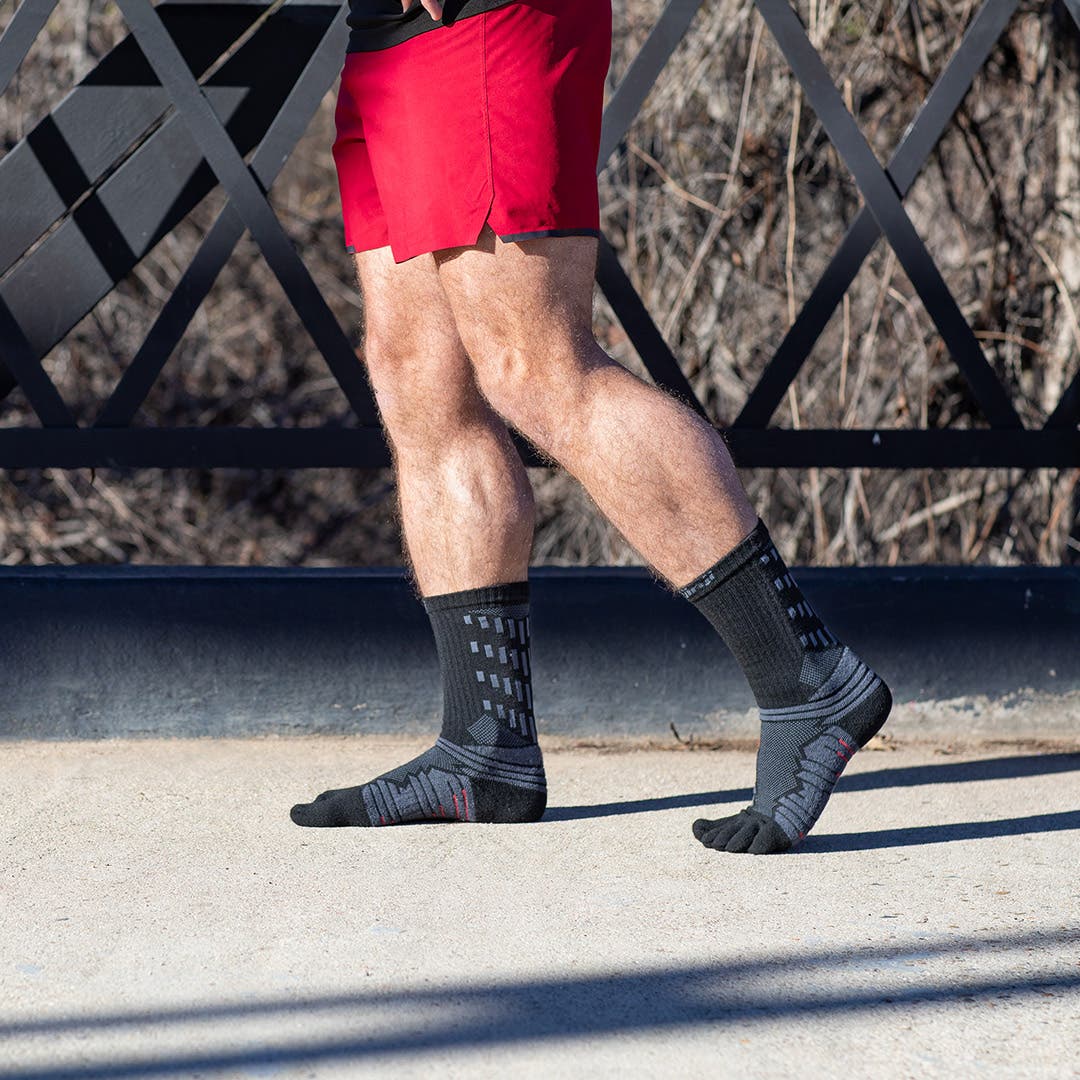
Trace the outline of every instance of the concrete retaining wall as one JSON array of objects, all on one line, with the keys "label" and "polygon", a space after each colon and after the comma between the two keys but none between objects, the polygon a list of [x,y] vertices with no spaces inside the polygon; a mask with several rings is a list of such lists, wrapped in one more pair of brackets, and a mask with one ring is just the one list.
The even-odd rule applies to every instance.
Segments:
[{"label": "concrete retaining wall", "polygon": [[[145,735],[193,736],[315,732],[415,732],[436,727],[439,701],[434,652],[424,614],[399,572],[125,568],[0,569],[1,737],[43,739]],[[855,570],[799,570],[799,582],[837,634],[851,641],[891,683],[900,708],[892,728],[897,737],[1074,736],[1080,719],[1080,571],[1065,569],[870,568]],[[586,737],[630,735],[670,739],[672,722],[683,737],[755,736],[752,700],[729,654],[695,610],[658,587],[644,571],[624,569],[544,569],[533,572],[535,697],[542,731]]]}]

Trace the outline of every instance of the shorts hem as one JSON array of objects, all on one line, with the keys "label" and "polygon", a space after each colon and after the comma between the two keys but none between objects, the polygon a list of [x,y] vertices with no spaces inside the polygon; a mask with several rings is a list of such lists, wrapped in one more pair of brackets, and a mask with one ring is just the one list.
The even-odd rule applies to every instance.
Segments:
[{"label": "shorts hem", "polygon": [[[400,263],[423,255],[458,247],[468,247],[475,246],[479,237],[462,242],[426,244],[400,247],[395,250],[392,242],[384,241],[354,244],[347,244],[345,248],[347,254],[354,255],[367,251],[390,246],[396,263]],[[496,234],[503,243],[515,243],[537,239],[552,238],[584,237],[601,238],[601,230],[592,228],[551,228],[511,234]]]},{"label": "shorts hem", "polygon": [[371,251],[379,250],[384,248],[391,247],[389,239],[381,239],[373,241],[360,241],[350,244],[346,244],[345,249],[346,253],[353,256]]},{"label": "shorts hem", "polygon": [[558,238],[584,236],[600,239],[601,234],[599,229],[591,228],[551,228],[512,234],[499,234],[499,239],[505,243],[520,242],[534,239],[547,238]]}]

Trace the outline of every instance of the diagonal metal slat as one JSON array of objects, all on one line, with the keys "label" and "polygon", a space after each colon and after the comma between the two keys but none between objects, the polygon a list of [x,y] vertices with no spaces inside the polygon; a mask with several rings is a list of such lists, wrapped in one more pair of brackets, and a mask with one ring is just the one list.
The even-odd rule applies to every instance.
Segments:
[{"label": "diagonal metal slat", "polygon": [[17,321],[4,301],[0,297],[0,339],[3,343],[6,363],[15,376],[27,399],[43,426],[49,428],[74,428],[77,424],[55,385],[46,373],[26,339]]},{"label": "diagonal metal slat", "polygon": [[[126,37],[0,160],[0,188],[34,194],[30,197],[0,200],[0,273],[6,272],[86,191],[125,160],[171,106],[167,94],[158,86],[134,39]],[[232,1],[214,5],[165,3],[159,10],[193,70],[201,73],[251,27],[260,9]],[[160,132],[151,139],[169,138]]]},{"label": "diagonal metal slat", "polygon": [[[35,247],[30,257],[22,259],[0,282],[0,294],[14,314],[36,355],[43,358],[116,283],[198,204],[214,185],[214,178],[182,124],[174,117],[163,125],[83,203],[78,212],[67,217]],[[248,106],[262,113],[263,105],[233,88],[216,88],[212,93],[242,145],[252,145],[264,131]],[[0,398],[14,386],[8,372],[0,367]]]},{"label": "diagonal metal slat", "polygon": [[[669,0],[663,12],[627,71],[604,111],[597,169],[599,173],[625,135],[663,69],[687,31],[703,0]],[[656,384],[683,399],[701,415],[707,418],[705,410],[682,371],[675,357],[605,238],[601,238],[597,265],[597,282],[649,374]]]},{"label": "diagonal metal slat", "polygon": [[900,198],[862,134],[788,0],[754,0],[832,142],[850,170],[864,198],[970,386],[976,400],[992,425],[1004,428],[1022,427],[1021,421],[1005,389],[995,375],[937,267],[907,215]]},{"label": "diagonal metal slat", "polygon": [[23,0],[16,11],[0,39],[0,96],[4,93],[39,33],[44,27],[59,0]]},{"label": "diagonal metal slat", "polygon": [[[244,233],[244,221],[231,204],[227,204],[201,243],[196,255],[155,321],[147,337],[97,417],[94,426],[108,428],[123,427],[131,422]],[[262,186],[268,191],[338,74],[341,53],[347,40],[346,9],[341,8],[281,108],[251,160],[251,168]],[[361,418],[365,424],[378,422],[374,403],[369,400]]]},{"label": "diagonal metal slat", "polygon": [[[214,187],[215,179],[181,120],[175,114],[154,125],[171,104],[133,38],[127,36],[0,163],[0,189],[20,193],[16,198],[0,199],[0,267],[13,260],[17,264],[0,280],[0,292],[37,357],[42,357]],[[269,21],[213,75],[204,90],[241,152],[249,153],[266,132],[296,78],[335,14],[335,6],[295,4],[281,17]],[[171,2],[158,9],[192,67],[200,72],[250,27],[266,4]],[[73,214],[68,214],[25,259],[20,257],[27,245],[65,211],[65,200],[83,196],[90,181],[94,192]],[[17,382],[3,365],[0,342],[0,399],[14,388]]]},{"label": "diagonal metal slat", "polygon": [[[748,398],[734,425],[738,427],[762,427],[766,426],[881,235],[881,230],[869,209],[863,205],[815,287]],[[986,0],[890,160],[886,172],[902,197],[907,194],[1019,5],[1019,0]]]},{"label": "diagonal metal slat", "polygon": [[598,172],[602,168],[623,138],[642,107],[657,78],[684,37],[704,0],[668,0],[667,4],[639,52],[628,69],[604,111],[598,163]]},{"label": "diagonal metal slat", "polygon": [[317,286],[266,199],[265,194],[207,100],[178,49],[149,0],[117,0],[125,20],[189,130],[243,220],[358,416],[363,417],[370,405],[366,381],[357,358]]},{"label": "diagonal metal slat", "polygon": [[601,236],[598,261],[597,279],[603,292],[654,381],[660,386],[682,399],[703,417],[707,419],[706,413],[632,284],[607,240]]}]

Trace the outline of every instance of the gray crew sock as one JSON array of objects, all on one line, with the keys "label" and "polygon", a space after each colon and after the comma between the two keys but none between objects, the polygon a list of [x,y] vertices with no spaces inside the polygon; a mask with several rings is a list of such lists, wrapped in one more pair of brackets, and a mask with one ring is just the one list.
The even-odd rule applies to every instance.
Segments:
[{"label": "gray crew sock", "polygon": [[708,847],[734,852],[769,853],[786,850],[801,841],[820,816],[848,760],[883,726],[891,707],[891,695],[885,683],[850,649],[835,638],[807,602],[775,548],[762,521],[751,534],[719,562],[680,591],[715,626],[746,675],[759,707],[762,725],[752,806],[735,815],[713,821],[702,819],[694,823],[694,835]]},{"label": "gray crew sock", "polygon": [[539,820],[546,806],[546,781],[533,713],[529,648],[528,583],[518,582],[427,598],[424,602],[434,630],[443,682],[443,721],[441,734],[434,746],[412,761],[360,786],[323,792],[312,803],[293,806],[290,816],[296,824],[308,826],[377,826],[421,821],[518,822]]}]

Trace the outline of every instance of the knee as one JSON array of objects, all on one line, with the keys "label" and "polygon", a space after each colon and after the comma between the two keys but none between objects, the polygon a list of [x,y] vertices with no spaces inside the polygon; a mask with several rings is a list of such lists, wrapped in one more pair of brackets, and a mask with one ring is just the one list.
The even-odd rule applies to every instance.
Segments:
[{"label": "knee", "polygon": [[397,381],[408,365],[410,355],[416,352],[417,344],[410,340],[411,335],[394,334],[390,329],[375,325],[368,325],[365,329],[361,352],[362,358],[371,381],[377,389],[386,384],[391,384]]},{"label": "knee", "polygon": [[401,329],[396,331],[370,327],[366,331],[362,355],[383,424],[393,440],[415,437],[456,419],[454,402],[462,393],[453,384],[467,367],[459,345],[456,352],[452,343],[426,339]]},{"label": "knee", "polygon": [[415,396],[409,392],[406,379],[408,368],[408,351],[390,335],[386,336],[368,331],[365,338],[362,354],[371,387],[382,419],[387,429],[392,431],[413,426],[416,407]]},{"label": "knee", "polygon": [[460,340],[455,336],[410,333],[405,327],[390,333],[373,332],[370,326],[365,337],[364,357],[382,423],[394,453],[428,461],[452,462],[460,449],[472,455],[479,441],[506,440],[506,428],[489,402],[483,396]]},{"label": "knee", "polygon": [[474,341],[469,351],[480,390],[496,412],[542,450],[557,458],[566,426],[573,423],[573,416],[582,393],[589,366],[588,354],[577,344],[549,339],[532,342],[518,342],[491,333],[480,342]]},{"label": "knee", "polygon": [[479,389],[494,411],[507,423],[545,450],[549,450],[547,432],[550,426],[546,418],[557,410],[550,388],[542,377],[535,359],[526,350],[490,343],[482,348],[476,348],[470,353]]},{"label": "knee", "polygon": [[496,340],[481,342],[474,341],[468,349],[479,388],[496,411],[508,421],[515,422],[520,418],[527,404],[526,389],[530,382],[530,376],[535,370],[535,362],[528,352],[510,344]]}]

